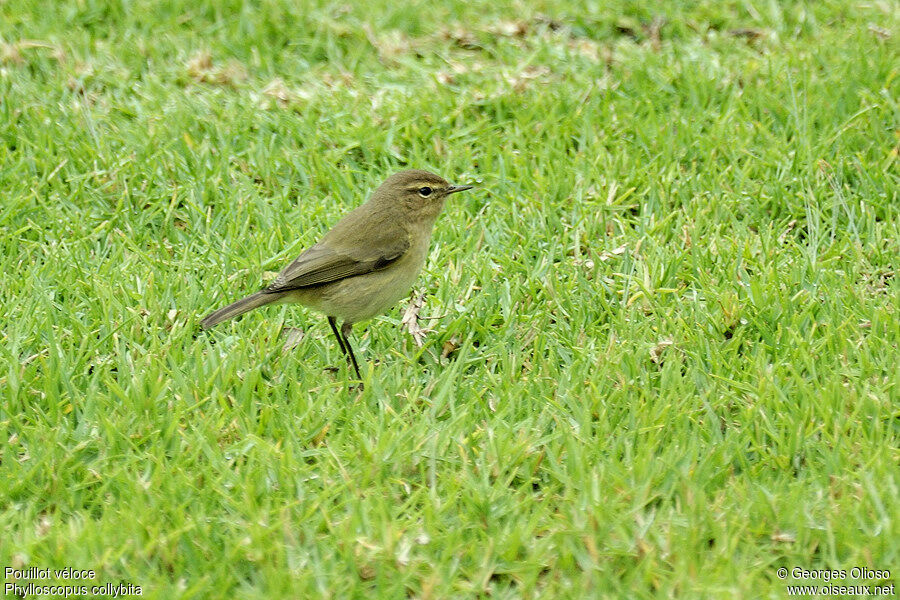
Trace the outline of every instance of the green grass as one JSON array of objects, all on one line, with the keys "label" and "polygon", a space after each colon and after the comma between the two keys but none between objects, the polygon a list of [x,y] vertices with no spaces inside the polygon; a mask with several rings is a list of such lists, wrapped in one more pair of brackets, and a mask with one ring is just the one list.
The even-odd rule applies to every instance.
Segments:
[{"label": "green grass", "polygon": [[[900,124],[900,10],[894,2],[703,2],[367,3],[72,1],[11,0],[0,6],[0,566],[96,569],[94,584],[132,582],[149,598],[383,598],[786,597],[786,584],[826,582],[779,580],[776,569],[890,569],[893,584],[900,564],[900,347],[900,203],[898,199]],[[392,172],[405,167],[425,168],[479,189],[456,197],[439,221],[429,261],[419,281],[431,332],[421,350],[399,326],[403,305],[355,332],[367,389],[348,392],[347,372],[324,318],[297,307],[268,307],[197,337],[198,321],[209,310],[257,289]],[[282,326],[304,329],[303,341],[285,353]]]}]

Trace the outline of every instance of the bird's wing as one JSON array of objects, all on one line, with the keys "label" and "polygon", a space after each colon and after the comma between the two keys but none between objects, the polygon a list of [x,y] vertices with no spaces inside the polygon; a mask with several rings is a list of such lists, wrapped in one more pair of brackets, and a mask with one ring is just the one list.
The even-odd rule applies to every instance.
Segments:
[{"label": "bird's wing", "polygon": [[280,292],[327,283],[380,270],[388,266],[402,256],[410,245],[406,242],[378,252],[368,252],[363,256],[356,256],[336,250],[326,247],[314,246],[302,254],[281,273],[271,285],[265,289],[269,292]]},{"label": "bird's wing", "polygon": [[[280,292],[327,283],[384,269],[404,255],[411,245],[406,230],[388,222],[393,215],[367,215],[356,210],[348,214],[318,243],[307,250],[279,274],[276,280],[265,290],[269,292]],[[359,231],[366,231],[366,235],[359,235]]]}]

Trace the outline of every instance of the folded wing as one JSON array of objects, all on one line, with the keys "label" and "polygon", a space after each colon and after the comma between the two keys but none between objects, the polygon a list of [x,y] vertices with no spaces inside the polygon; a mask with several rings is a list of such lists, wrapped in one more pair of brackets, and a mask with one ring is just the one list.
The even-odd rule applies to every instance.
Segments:
[{"label": "folded wing", "polygon": [[[357,209],[346,216],[317,244],[311,247],[280,273],[274,282],[266,288],[266,292],[281,292],[323,284],[380,270],[392,264],[406,253],[410,246],[409,238],[405,230],[387,226],[386,216],[368,217]],[[362,230],[368,230],[366,235],[359,235]]]},{"label": "folded wing", "polygon": [[281,273],[271,285],[265,289],[269,292],[279,292],[323,284],[384,269],[402,256],[408,247],[408,243],[384,251],[361,257],[356,257],[325,247],[314,246],[302,254]]}]

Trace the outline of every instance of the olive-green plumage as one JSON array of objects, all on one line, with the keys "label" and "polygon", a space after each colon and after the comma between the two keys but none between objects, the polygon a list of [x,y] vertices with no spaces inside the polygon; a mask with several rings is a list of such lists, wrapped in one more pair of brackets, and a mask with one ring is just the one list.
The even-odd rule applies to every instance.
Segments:
[{"label": "olive-green plumage", "polygon": [[[304,252],[278,275],[275,281],[264,289],[210,314],[200,322],[204,330],[254,309],[271,303],[296,302],[318,310],[326,315],[343,351],[352,362],[358,378],[359,372],[347,335],[353,323],[369,319],[387,310],[409,291],[424,264],[435,222],[449,194],[472,188],[469,186],[453,186],[439,176],[423,170],[408,170],[391,175],[372,195],[368,201],[346,215],[316,244]],[[337,319],[344,321],[340,333],[335,324]]]}]

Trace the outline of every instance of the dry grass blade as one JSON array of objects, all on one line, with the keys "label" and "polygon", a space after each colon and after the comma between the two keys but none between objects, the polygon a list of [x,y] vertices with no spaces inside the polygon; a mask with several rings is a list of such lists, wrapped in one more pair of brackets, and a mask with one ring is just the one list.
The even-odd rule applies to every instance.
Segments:
[{"label": "dry grass blade", "polygon": [[405,327],[418,347],[422,347],[428,330],[420,326],[419,321],[419,313],[424,305],[424,293],[418,293],[410,302],[404,312],[401,322],[401,329]]}]

